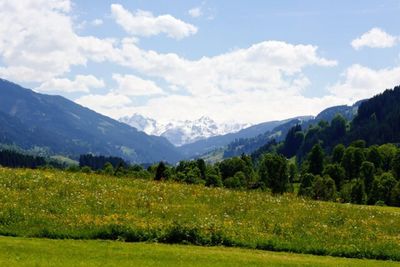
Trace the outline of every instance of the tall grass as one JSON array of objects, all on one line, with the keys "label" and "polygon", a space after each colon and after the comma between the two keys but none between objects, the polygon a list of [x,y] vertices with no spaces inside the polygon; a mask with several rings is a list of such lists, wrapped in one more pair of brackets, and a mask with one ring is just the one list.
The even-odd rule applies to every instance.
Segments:
[{"label": "tall grass", "polygon": [[56,171],[10,169],[0,168],[0,234],[17,236],[82,239],[110,239],[128,241],[152,241],[168,243],[187,243],[201,245],[221,245],[336,256],[382,259],[400,260],[400,208],[364,206],[312,201],[301,199],[289,194],[281,196],[273,196],[264,192],[233,191],[224,189],[164,182],[159,182]]}]

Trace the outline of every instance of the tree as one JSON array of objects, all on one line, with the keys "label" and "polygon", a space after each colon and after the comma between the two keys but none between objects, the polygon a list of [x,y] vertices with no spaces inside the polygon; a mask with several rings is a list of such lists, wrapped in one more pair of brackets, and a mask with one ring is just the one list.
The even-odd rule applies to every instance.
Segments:
[{"label": "tree", "polygon": [[397,152],[392,162],[392,169],[394,173],[395,177],[399,182],[400,180],[400,150],[397,150]]},{"label": "tree", "polygon": [[397,182],[397,183],[392,190],[391,193],[390,205],[400,207],[400,182]]},{"label": "tree", "polygon": [[374,179],[375,167],[373,163],[368,161],[364,161],[361,166],[360,171],[360,177],[364,182],[365,186],[365,190],[368,194],[370,192],[372,185]]},{"label": "tree", "polygon": [[361,180],[357,180],[353,185],[351,191],[351,201],[352,203],[361,204],[365,204],[367,199],[367,196],[365,190],[364,182]]},{"label": "tree", "polygon": [[271,154],[265,154],[260,162],[260,166],[259,170],[260,174],[260,181],[264,184],[271,189],[272,193],[276,194],[277,193],[282,193],[287,191],[288,187],[289,180],[287,168],[287,162],[286,158],[281,155]]},{"label": "tree", "polygon": [[391,169],[392,165],[392,161],[394,158],[396,154],[397,150],[396,146],[392,144],[386,144],[379,146],[378,151],[379,149],[379,154],[381,155],[382,161],[382,169],[387,172],[388,171]]},{"label": "tree", "polygon": [[360,139],[358,140],[353,141],[350,145],[352,147],[364,149],[366,147],[366,143],[365,140]]},{"label": "tree", "polygon": [[290,163],[289,166],[289,181],[290,183],[294,183],[297,179],[297,169],[296,164],[292,163]]},{"label": "tree", "polygon": [[345,171],[343,168],[343,167],[336,163],[337,164],[330,164],[325,167],[324,171],[324,175],[329,175],[335,182],[336,187],[338,191],[341,189],[341,184],[344,182],[345,178]]},{"label": "tree", "polygon": [[224,183],[225,187],[230,188],[236,188],[236,189],[245,187],[246,182],[246,178],[243,172],[239,171],[232,177],[230,177],[224,180]]},{"label": "tree", "polygon": [[350,179],[355,178],[354,175],[355,171],[354,170],[355,167],[353,163],[355,147],[349,147],[345,149],[341,164],[345,171],[347,180],[352,180]]},{"label": "tree", "polygon": [[204,160],[202,159],[197,159],[196,164],[197,162],[197,167],[198,167],[200,171],[200,175],[203,180],[207,179],[206,178],[206,165]]},{"label": "tree", "polygon": [[306,196],[311,197],[313,196],[313,190],[312,186],[315,179],[314,175],[309,173],[305,173],[301,178],[301,181],[298,194],[302,196]]},{"label": "tree", "polygon": [[378,149],[378,147],[377,145],[373,145],[368,148],[367,157],[367,161],[372,162],[377,170],[381,168],[382,160],[382,158]]},{"label": "tree", "polygon": [[315,178],[312,188],[313,188],[313,198],[317,200],[326,200],[324,201],[330,200],[334,200],[336,195],[336,190],[335,183],[332,178],[331,178],[327,175],[326,175],[322,177],[318,175]]},{"label": "tree", "polygon": [[346,132],[346,121],[344,117],[342,115],[338,114],[332,119],[330,126],[330,139],[333,140],[338,140],[345,136]]},{"label": "tree", "polygon": [[206,186],[217,187],[222,187],[223,185],[221,177],[219,171],[218,167],[210,165],[207,165],[206,168]]},{"label": "tree", "polygon": [[365,160],[365,156],[362,148],[356,148],[354,151],[352,162],[353,166],[353,170],[352,177],[355,178],[359,177],[360,173],[360,169],[362,164]]},{"label": "tree", "polygon": [[205,179],[204,181],[201,177],[201,173],[200,169],[196,166],[193,168],[189,169],[185,176],[184,181],[189,184],[205,184]]},{"label": "tree", "polygon": [[106,162],[103,168],[104,173],[107,175],[114,175],[114,169],[111,163],[110,162]]},{"label": "tree", "polygon": [[315,175],[319,175],[322,174],[323,169],[324,165],[323,166],[324,157],[324,153],[320,144],[315,144],[317,145],[314,145],[309,155],[309,159],[308,157],[309,163],[309,172]]},{"label": "tree", "polygon": [[332,162],[335,163],[341,163],[342,161],[343,156],[345,151],[345,146],[342,144],[337,144],[333,150],[332,157]]},{"label": "tree", "polygon": [[165,163],[161,161],[158,165],[156,171],[155,177],[154,180],[159,181],[166,178],[166,168]]},{"label": "tree", "polygon": [[396,181],[393,176],[390,172],[386,172],[381,175],[381,176],[374,179],[370,193],[369,200],[368,199],[369,204],[374,204],[378,202],[378,201],[382,201],[387,204],[389,204],[390,203],[391,193],[392,190],[396,184]]},{"label": "tree", "polygon": [[222,179],[224,180],[230,177],[232,177],[239,171],[240,171],[244,172],[246,164],[246,162],[242,160],[242,159],[238,157],[233,157],[235,158],[226,159],[222,161],[219,165],[219,167]]},{"label": "tree", "polygon": [[296,125],[290,129],[287,134],[282,148],[282,152],[286,157],[290,158],[294,156],[295,155],[302,144],[304,139],[304,133],[302,133],[302,130],[301,125]]}]

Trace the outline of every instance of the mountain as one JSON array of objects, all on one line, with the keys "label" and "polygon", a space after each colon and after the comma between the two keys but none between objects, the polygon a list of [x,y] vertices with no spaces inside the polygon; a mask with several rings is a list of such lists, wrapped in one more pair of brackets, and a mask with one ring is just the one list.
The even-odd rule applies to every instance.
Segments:
[{"label": "mountain", "polygon": [[347,140],[348,143],[355,140],[361,139],[365,140],[368,145],[390,143],[400,143],[400,86],[385,91],[361,103],[357,115],[352,122],[350,132],[348,133]]},{"label": "mountain", "polygon": [[249,154],[264,146],[271,141],[274,140],[278,142],[282,141],[286,136],[289,130],[296,125],[303,125],[313,120],[313,117],[309,116],[305,116],[303,117],[299,117],[287,120],[283,123],[270,130],[251,138],[241,138],[234,141],[228,144],[224,150],[223,158],[227,158],[241,155],[242,153]]},{"label": "mountain", "polygon": [[154,135],[159,136],[161,135],[164,129],[156,120],[143,116],[139,114],[136,113],[131,116],[125,116],[120,118],[119,121],[129,125],[135,128],[139,131],[145,132],[146,133],[150,135]]},{"label": "mountain", "polygon": [[[285,124],[293,119],[289,119],[287,120],[266,122],[251,126],[243,129],[235,133],[231,133],[223,135],[217,136],[212,137],[179,147],[180,152],[186,157],[189,158],[197,157],[205,154],[216,149],[219,149],[226,146],[230,143],[236,140],[241,139],[252,138],[270,131],[276,127],[280,125]],[[301,117],[298,117],[298,119],[307,120],[313,118],[310,116],[305,116]]]},{"label": "mountain", "polygon": [[[355,103],[354,105],[350,106],[345,105],[330,107],[320,112],[316,117],[308,116],[294,118],[283,121],[278,125],[269,129],[262,131],[260,134],[244,138],[237,138],[225,145],[223,152],[220,152],[220,157],[225,158],[241,155],[243,153],[250,154],[267,145],[273,139],[278,142],[283,141],[286,135],[291,128],[298,124],[302,126],[303,129],[306,129],[312,125],[315,125],[324,120],[329,122],[338,114],[342,115],[347,120],[351,121],[357,113],[358,107],[364,100]],[[186,155],[184,150],[182,153]],[[208,157],[207,153],[204,157]],[[214,152],[211,152],[212,155]]]},{"label": "mountain", "polygon": [[167,124],[162,124],[151,118],[135,113],[131,116],[121,117],[119,121],[123,122],[139,130],[151,135],[163,136],[176,146],[180,146],[211,137],[239,131],[243,128],[249,126],[249,124],[229,123],[224,123],[220,124],[208,117],[204,116],[196,120],[190,121],[191,120],[179,121],[172,121]]},{"label": "mountain", "polygon": [[129,161],[141,163],[146,162],[154,162],[162,160],[173,162],[177,161],[182,157],[175,147],[163,137],[150,136],[127,125],[97,113],[60,96],[54,96],[37,93],[5,80],[0,79],[0,142],[4,144],[13,144],[25,149],[36,147],[46,148],[52,154],[58,154],[76,158],[81,154],[88,153],[119,156]]}]

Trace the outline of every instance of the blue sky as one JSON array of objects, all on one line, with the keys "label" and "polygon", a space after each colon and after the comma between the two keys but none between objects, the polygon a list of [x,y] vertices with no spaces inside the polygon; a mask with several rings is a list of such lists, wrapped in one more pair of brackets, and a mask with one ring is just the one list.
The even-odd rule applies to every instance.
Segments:
[{"label": "blue sky", "polygon": [[78,103],[115,118],[139,113],[165,122],[173,120],[194,119],[206,115],[220,122],[233,121],[245,123],[253,123],[302,115],[314,115],[328,106],[351,103],[383,91],[400,83],[400,16],[400,1],[159,1],[95,1],[45,0],[5,1],[0,2],[0,76],[44,93],[62,95]]}]

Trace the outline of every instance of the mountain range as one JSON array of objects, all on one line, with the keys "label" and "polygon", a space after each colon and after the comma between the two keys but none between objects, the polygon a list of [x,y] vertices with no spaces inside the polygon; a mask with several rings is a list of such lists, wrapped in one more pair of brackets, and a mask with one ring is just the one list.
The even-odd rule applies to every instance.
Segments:
[{"label": "mountain range", "polygon": [[304,116],[292,118],[285,120],[266,122],[250,126],[242,124],[219,124],[208,117],[203,117],[193,121],[177,121],[166,124],[160,124],[156,120],[137,114],[122,118],[118,121],[95,112],[63,97],[37,93],[6,80],[0,79],[0,144],[12,145],[27,150],[38,149],[52,155],[62,155],[76,160],[79,155],[89,153],[122,157],[130,162],[141,163],[150,163],[160,161],[174,163],[180,160],[199,157],[216,150],[221,150],[226,157],[233,156],[242,153],[249,153],[264,145],[273,138],[279,141],[283,139],[288,131],[293,125],[302,124],[304,128],[323,120],[329,121],[338,113],[350,120],[354,117],[361,102],[358,102],[352,106],[338,106],[329,108],[323,111],[316,116]]},{"label": "mountain range", "polygon": [[215,136],[224,135],[231,133],[237,132],[242,129],[250,126],[250,124],[228,123],[218,123],[209,117],[205,116],[193,121],[187,120],[182,121],[178,120],[169,122],[165,124],[159,122],[154,119],[136,113],[131,116],[126,116],[119,119],[119,121],[123,122],[139,130],[151,135],[161,136],[167,138],[170,142],[176,146],[180,146],[188,144]]},{"label": "mountain range", "polygon": [[132,162],[153,162],[163,160],[176,163],[182,157],[178,150],[165,138],[156,136],[150,136],[127,125],[97,113],[87,108],[81,106],[63,97],[40,94],[5,80],[0,79],[0,143],[14,145],[27,150],[37,146],[48,150],[50,154],[58,154],[67,156],[71,158],[77,158],[81,154],[88,153],[117,156],[122,157]]}]

